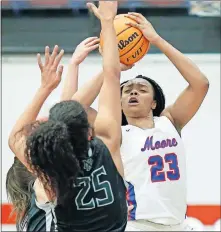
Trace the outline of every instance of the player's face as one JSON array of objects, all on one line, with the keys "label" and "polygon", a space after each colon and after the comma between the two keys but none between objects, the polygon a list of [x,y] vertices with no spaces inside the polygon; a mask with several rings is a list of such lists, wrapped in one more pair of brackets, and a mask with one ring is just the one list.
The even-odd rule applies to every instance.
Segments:
[{"label": "player's face", "polygon": [[141,78],[136,78],[126,83],[123,88],[122,92],[122,96],[121,100],[122,104],[122,109],[126,117],[147,117],[152,110],[156,108],[156,103],[154,100],[154,92],[153,88],[149,82]]}]

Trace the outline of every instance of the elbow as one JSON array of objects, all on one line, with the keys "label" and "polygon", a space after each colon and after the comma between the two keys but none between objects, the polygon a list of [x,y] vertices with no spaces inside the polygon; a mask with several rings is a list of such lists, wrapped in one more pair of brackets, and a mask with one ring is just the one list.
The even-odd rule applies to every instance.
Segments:
[{"label": "elbow", "polygon": [[189,87],[193,92],[198,93],[201,95],[204,95],[204,97],[207,93],[209,89],[209,81],[205,75],[203,73],[202,75],[197,77],[197,81],[194,82],[194,84],[191,84],[190,82]]},{"label": "elbow", "polygon": [[191,82],[189,86],[195,90],[196,91],[198,91],[203,92],[201,91],[207,92],[209,88],[209,81],[206,76],[202,73],[200,73],[195,80],[196,80],[195,82],[191,84]]},{"label": "elbow", "polygon": [[209,82],[209,81],[205,75],[203,73],[202,77],[201,88],[205,90],[207,92],[209,88],[210,83]]}]

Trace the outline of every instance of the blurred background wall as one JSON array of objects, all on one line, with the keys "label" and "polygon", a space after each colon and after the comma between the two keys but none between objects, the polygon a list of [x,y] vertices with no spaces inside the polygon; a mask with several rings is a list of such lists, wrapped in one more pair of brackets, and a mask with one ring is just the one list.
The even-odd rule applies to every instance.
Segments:
[{"label": "blurred background wall", "polygon": [[[4,54],[9,53],[35,53],[41,51],[46,44],[51,45],[58,44],[64,48],[66,52],[72,52],[74,47],[85,37],[99,35],[100,31],[100,26],[98,21],[93,15],[89,13],[84,0],[31,0],[27,1],[19,0],[3,0],[2,3],[2,50]],[[219,15],[220,11],[220,1],[203,1],[197,2],[186,0],[157,0],[139,1],[121,0],[119,6],[119,13],[125,13],[129,11],[139,11],[152,22],[162,36],[183,52],[188,53],[216,53],[220,51],[220,42],[221,24]],[[149,53],[154,53],[159,52],[156,48],[152,47]],[[206,17],[197,17],[197,15],[204,16]]]}]

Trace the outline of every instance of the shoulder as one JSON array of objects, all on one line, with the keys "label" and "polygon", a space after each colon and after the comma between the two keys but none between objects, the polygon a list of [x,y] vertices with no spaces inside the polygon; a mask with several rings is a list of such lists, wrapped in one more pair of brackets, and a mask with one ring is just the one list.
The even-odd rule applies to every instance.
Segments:
[{"label": "shoulder", "polygon": [[169,117],[165,115],[161,115],[160,117],[154,117],[155,126],[161,129],[165,129],[167,132],[168,130],[173,132],[178,133],[179,136],[181,136],[181,131],[178,129],[176,127],[173,122],[170,118],[171,117]]}]

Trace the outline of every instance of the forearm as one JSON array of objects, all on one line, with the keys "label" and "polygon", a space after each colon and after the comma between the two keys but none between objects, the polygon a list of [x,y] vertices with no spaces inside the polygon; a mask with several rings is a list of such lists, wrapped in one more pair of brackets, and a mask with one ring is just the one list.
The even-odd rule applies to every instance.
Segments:
[{"label": "forearm", "polygon": [[63,89],[61,96],[61,101],[70,100],[75,93],[77,92],[78,88],[78,79],[79,65],[75,63],[77,62],[71,61],[68,67],[68,69],[67,76],[66,76],[64,84]]},{"label": "forearm", "polygon": [[11,132],[9,139],[9,145],[11,145],[14,140],[14,138],[15,134],[21,130],[26,125],[31,123],[36,120],[37,116],[39,113],[43,104],[50,94],[50,91],[46,89],[40,88],[39,88],[32,101],[21,115],[17,121]]},{"label": "forearm", "polygon": [[[110,73],[110,72],[119,78],[120,78],[120,64],[118,47],[116,45],[117,43],[116,34],[113,23],[108,21],[101,21],[101,26],[103,38],[104,43],[102,52],[103,54],[103,67],[104,73]],[[107,75],[108,78],[111,75]]]},{"label": "forearm", "polygon": [[109,22],[102,24],[101,22],[102,28],[102,33],[104,42],[103,47],[103,61],[104,79],[102,87],[100,93],[99,97],[98,112],[99,116],[103,117],[104,114],[109,119],[105,119],[106,123],[114,121],[116,122],[112,129],[113,129],[114,133],[120,129],[121,119],[121,113],[120,90],[120,65],[119,56],[116,38],[116,33],[114,29],[113,22]]},{"label": "forearm", "polygon": [[97,76],[89,81],[84,85],[73,95],[72,100],[75,100],[79,102],[86,108],[90,107],[98,95],[102,86],[103,82],[103,72],[100,72]]},{"label": "forearm", "polygon": [[203,84],[208,82],[207,78],[204,75],[194,63],[188,58],[170,44],[166,41],[163,38],[159,37],[154,44],[157,47],[164,53],[175,66],[184,78],[190,85],[190,86],[198,88],[201,83]]}]

